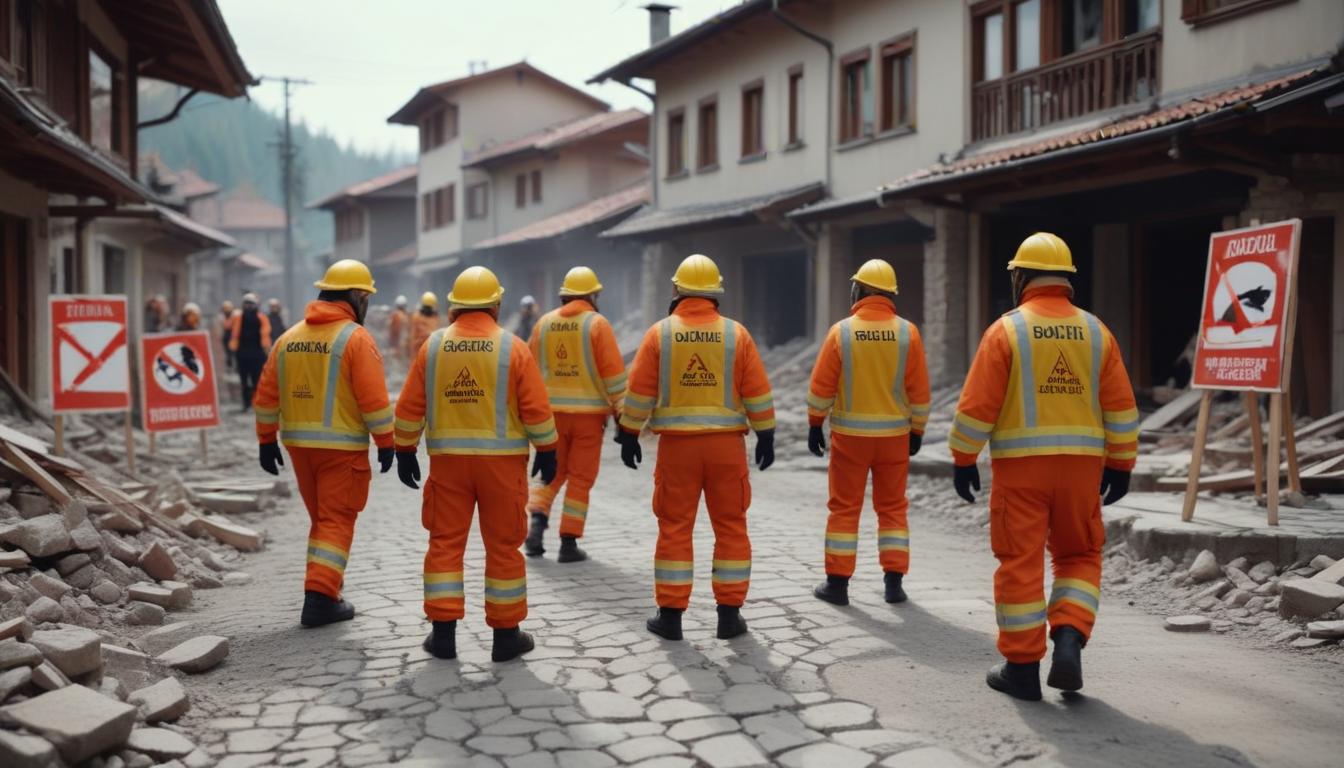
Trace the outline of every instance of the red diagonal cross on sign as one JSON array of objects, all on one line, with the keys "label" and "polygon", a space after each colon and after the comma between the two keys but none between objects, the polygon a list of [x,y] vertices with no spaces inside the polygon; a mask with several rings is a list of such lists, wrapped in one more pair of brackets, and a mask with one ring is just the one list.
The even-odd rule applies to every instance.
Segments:
[{"label": "red diagonal cross on sign", "polygon": [[69,330],[67,325],[61,325],[57,327],[58,338],[69,345],[89,361],[85,367],[73,381],[66,391],[72,391],[93,375],[109,360],[119,347],[126,343],[126,330],[123,326],[104,348],[101,354],[95,356],[85,348]]},{"label": "red diagonal cross on sign", "polygon": [[178,371],[183,375],[192,380],[193,383],[200,384],[201,376],[173,359],[167,353],[167,349],[159,351],[156,358],[167,363]]}]

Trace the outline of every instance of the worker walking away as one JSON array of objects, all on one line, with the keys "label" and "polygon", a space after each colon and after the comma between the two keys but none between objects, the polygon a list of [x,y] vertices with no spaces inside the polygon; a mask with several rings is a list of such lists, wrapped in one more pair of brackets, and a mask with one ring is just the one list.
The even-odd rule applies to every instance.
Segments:
[{"label": "worker walking away", "polygon": [[287,329],[287,324],[284,318],[284,309],[279,299],[274,297],[268,300],[268,305],[267,318],[271,328],[272,338],[279,338]]},{"label": "worker walking away", "polygon": [[657,613],[645,623],[650,632],[671,640],[682,639],[681,617],[688,605],[693,579],[692,533],[702,491],[715,537],[711,583],[718,610],[717,638],[728,639],[744,633],[748,627],[739,612],[748,591],[751,568],[751,549],[746,520],[751,492],[743,438],[749,427],[756,432],[755,462],[761,471],[773,464],[775,419],[770,385],[752,337],[742,325],[719,314],[717,297],[724,292],[719,269],[709,257],[697,254],[686,258],[676,270],[670,316],[647,330],[633,362],[616,440],[622,445],[622,462],[634,470],[643,457],[637,437],[646,422],[660,435],[652,505],[659,527],[654,566]]},{"label": "worker walking away", "polygon": [[576,543],[583,536],[591,490],[599,473],[603,435],[609,415],[618,414],[626,383],[624,363],[611,326],[597,310],[598,296],[603,287],[592,269],[579,265],[568,272],[559,291],[561,307],[542,316],[531,332],[529,346],[541,369],[559,435],[557,476],[551,483],[534,487],[529,494],[528,508],[532,523],[524,546],[527,554],[534,557],[544,554],[543,540],[554,498],[564,489],[560,527],[560,548],[557,559],[561,563],[583,561],[588,556]]},{"label": "worker walking away", "polygon": [[255,400],[256,421],[262,469],[275,475],[283,461],[277,438],[287,447],[301,495],[311,519],[301,625],[311,627],[352,619],[355,608],[341,596],[357,516],[366,504],[371,473],[367,452],[370,434],[377,447],[380,472],[388,472],[393,462],[393,417],[386,388],[382,358],[372,336],[362,327],[370,296],[376,292],[371,274],[365,264],[349,259],[335,262],[317,284],[318,298],[307,305],[303,320],[295,324],[276,343],[262,373]]},{"label": "worker walking away", "polygon": [[183,307],[177,324],[175,330],[180,331],[194,331],[200,329],[201,321],[201,309],[195,302],[187,302]]},{"label": "worker walking away", "polygon": [[395,300],[394,308],[389,316],[388,333],[388,349],[392,350],[399,360],[406,360],[406,352],[403,340],[409,320],[407,309],[407,298],[403,295],[398,295]]},{"label": "worker walking away", "polygon": [[520,301],[519,316],[515,332],[517,336],[526,342],[530,341],[530,336],[538,319],[539,311],[534,297],[530,295],[524,295]]},{"label": "worker walking away", "polygon": [[419,308],[416,314],[410,318],[407,348],[408,359],[414,359],[420,348],[433,332],[442,326],[437,309],[438,302],[437,297],[433,292],[428,291],[422,294]]},{"label": "worker walking away", "polygon": [[824,541],[826,581],[813,591],[818,598],[837,605],[849,605],[848,585],[856,566],[859,521],[870,471],[873,485],[872,502],[878,518],[878,550],[885,583],[885,602],[904,603],[903,577],[909,570],[910,548],[906,486],[910,457],[918,453],[929,412],[929,380],[919,329],[896,314],[897,277],[891,264],[876,258],[863,264],[851,279],[851,316],[832,326],[820,349],[812,374],[808,397],[809,448],[817,457],[826,453],[823,425],[829,413],[832,438],[828,470],[830,511]]},{"label": "worker walking away", "polygon": [[456,658],[455,625],[464,616],[463,559],[474,510],[479,510],[479,525],[485,548],[485,617],[493,632],[492,660],[504,662],[532,650],[535,641],[518,627],[527,614],[525,558],[519,550],[526,532],[527,466],[529,441],[537,450],[532,474],[548,484],[555,478],[557,434],[540,371],[526,344],[497,324],[503,289],[492,271],[476,265],[459,274],[449,295],[450,326],[434,332],[416,354],[396,407],[396,441],[399,479],[413,489],[421,475],[415,449],[424,431],[431,465],[423,494],[422,523],[431,536],[424,563],[424,609],[433,627],[422,647],[437,658]]},{"label": "worker walking away", "polygon": [[[1052,233],[1035,233],[1023,241],[1009,265],[1015,308],[991,325],[984,335],[962,391],[949,442],[955,463],[954,482],[957,493],[971,503],[980,485],[976,457],[988,439],[993,472],[989,506],[991,547],[999,563],[994,579],[999,652],[1006,658],[987,673],[988,686],[1020,699],[1040,700],[1039,664],[1047,648],[1047,626],[1055,645],[1047,685],[1069,692],[1082,688],[1081,651],[1090,636],[1098,608],[1104,531],[1100,508],[1125,496],[1136,457],[1138,419],[1129,379],[1115,338],[1097,318],[1071,304],[1073,290],[1067,275],[1076,272],[1068,245]],[[1043,590],[1045,548],[1050,550],[1054,579],[1048,603]]]},{"label": "worker walking away", "polygon": [[239,376],[242,402],[241,412],[247,412],[252,402],[262,368],[266,362],[272,340],[269,319],[259,312],[257,295],[248,293],[243,296],[241,309],[234,312],[229,325],[229,347],[233,353]]}]

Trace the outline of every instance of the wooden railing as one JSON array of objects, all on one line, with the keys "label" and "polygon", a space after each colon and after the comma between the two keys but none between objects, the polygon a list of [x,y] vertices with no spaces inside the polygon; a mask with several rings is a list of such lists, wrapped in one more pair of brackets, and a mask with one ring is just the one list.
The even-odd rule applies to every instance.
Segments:
[{"label": "wooden railing", "polygon": [[1151,30],[1114,43],[1067,56],[1045,65],[974,85],[972,91],[972,133],[975,141],[1031,129],[1151,98],[1158,90],[1160,30]]}]

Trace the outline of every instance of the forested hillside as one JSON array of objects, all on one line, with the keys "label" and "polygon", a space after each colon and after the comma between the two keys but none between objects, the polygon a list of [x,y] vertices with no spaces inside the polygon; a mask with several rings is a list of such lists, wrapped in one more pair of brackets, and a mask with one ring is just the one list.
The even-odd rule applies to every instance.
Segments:
[{"label": "forested hillside", "polygon": [[[172,168],[193,168],[203,177],[229,190],[248,185],[275,204],[282,204],[278,144],[283,126],[283,116],[266,111],[253,102],[244,99],[226,100],[202,93],[191,100],[174,121],[140,131],[141,152],[157,151]],[[412,157],[361,152],[342,146],[327,134],[296,121],[293,128],[293,141],[298,150],[296,166],[299,182],[297,200],[301,209],[304,204],[365,178],[372,177],[411,161]],[[303,209],[295,220],[299,244],[306,253],[311,254],[331,248],[332,228],[329,213]],[[180,94],[179,89],[152,82],[140,93],[140,120],[152,119],[169,113]]]}]

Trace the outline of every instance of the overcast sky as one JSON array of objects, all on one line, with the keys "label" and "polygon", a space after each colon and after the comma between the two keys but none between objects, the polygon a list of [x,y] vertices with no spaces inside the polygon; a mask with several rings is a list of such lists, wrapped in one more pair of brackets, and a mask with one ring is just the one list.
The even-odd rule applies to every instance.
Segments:
[{"label": "overcast sky", "polygon": [[[639,7],[648,0],[218,0],[222,11],[247,67],[255,76],[289,76],[313,80],[313,84],[295,88],[291,109],[314,127],[323,128],[342,141],[366,150],[415,150],[417,140],[413,128],[386,124],[386,119],[423,85],[467,75],[470,61],[484,60],[493,68],[524,59],[554,76],[585,89],[616,107],[649,108],[648,100],[621,85],[585,86],[584,81],[604,68],[648,46],[648,13]],[[735,4],[738,0],[672,0],[680,8],[672,13],[673,34]],[[251,98],[268,109],[280,109],[282,85],[265,81],[250,90]]]}]

